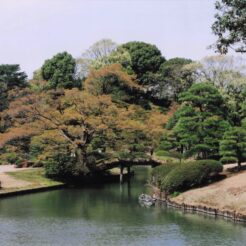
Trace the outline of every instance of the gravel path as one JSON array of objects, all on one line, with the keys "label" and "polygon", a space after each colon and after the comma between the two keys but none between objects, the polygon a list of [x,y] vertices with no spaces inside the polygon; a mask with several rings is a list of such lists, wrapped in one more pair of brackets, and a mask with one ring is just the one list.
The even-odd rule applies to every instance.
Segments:
[{"label": "gravel path", "polygon": [[17,168],[13,165],[0,165],[0,177],[1,187],[5,189],[10,188],[21,188],[30,185],[31,183],[22,180],[16,179],[6,173],[7,172],[12,172],[25,170],[31,168],[20,168],[22,169]]}]

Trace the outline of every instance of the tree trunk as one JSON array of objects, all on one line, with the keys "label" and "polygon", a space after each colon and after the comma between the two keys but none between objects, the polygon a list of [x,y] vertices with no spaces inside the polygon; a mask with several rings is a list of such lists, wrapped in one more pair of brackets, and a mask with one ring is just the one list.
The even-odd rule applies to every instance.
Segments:
[{"label": "tree trunk", "polygon": [[242,170],[241,169],[241,160],[239,158],[238,163],[238,171]]},{"label": "tree trunk", "polygon": [[78,147],[75,152],[76,156],[76,164],[75,169],[76,169],[75,171],[79,174],[88,173],[89,171],[88,167],[87,166],[87,161],[86,150],[80,147]]}]

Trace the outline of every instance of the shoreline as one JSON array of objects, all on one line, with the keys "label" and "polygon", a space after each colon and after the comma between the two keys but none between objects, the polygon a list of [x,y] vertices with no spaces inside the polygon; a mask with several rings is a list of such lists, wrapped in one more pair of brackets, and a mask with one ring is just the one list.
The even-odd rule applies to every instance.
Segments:
[{"label": "shoreline", "polygon": [[[28,172],[31,172],[31,175],[33,175],[33,172],[38,172],[43,170],[39,168],[33,169],[29,168],[17,170],[12,168],[10,171],[8,167],[8,172],[0,172],[0,174],[9,179],[7,187],[0,188],[0,199],[3,198],[16,196],[34,193],[54,190],[69,187],[73,187],[77,186],[79,187],[84,186],[88,186],[101,184],[105,184],[111,182],[119,182],[120,176],[117,170],[108,175],[86,179],[79,184],[74,183],[65,183],[52,180],[39,175],[38,178],[45,179],[46,182],[34,183],[30,180],[23,177],[16,177],[9,174],[15,174],[24,175]],[[129,174],[125,173],[123,175],[125,181],[129,178]],[[28,184],[22,186],[24,181]],[[18,186],[13,186],[13,181]],[[132,171],[131,176],[135,174]],[[6,186],[6,181],[5,184]]]},{"label": "shoreline", "polygon": [[24,188],[9,190],[4,191],[0,193],[0,199],[3,198],[11,197],[16,196],[28,194],[40,192],[49,191],[64,188],[68,186],[65,184],[55,184],[57,185],[44,186],[40,186],[29,188],[28,187]]},{"label": "shoreline", "polygon": [[165,198],[165,194],[159,190],[159,188],[152,186],[153,190],[153,192],[152,197],[156,199],[156,202],[167,207],[177,209],[186,212],[198,214],[202,214],[212,216],[216,218],[222,218],[226,220],[229,220],[233,222],[242,223],[246,223],[246,215],[236,211],[226,210],[219,209],[219,208],[201,205],[193,205],[185,203],[180,203],[172,200],[172,198]]},{"label": "shoreline", "polygon": [[178,209],[184,212],[188,212],[198,214],[203,214],[213,216],[216,218],[218,217],[235,222],[242,223],[246,223],[246,215],[240,214],[242,213],[237,213],[236,211],[222,210],[210,207],[199,205],[192,205],[186,204],[184,203],[180,204],[176,202],[172,201],[168,199],[165,200],[157,199],[157,202],[159,202],[167,207]]}]

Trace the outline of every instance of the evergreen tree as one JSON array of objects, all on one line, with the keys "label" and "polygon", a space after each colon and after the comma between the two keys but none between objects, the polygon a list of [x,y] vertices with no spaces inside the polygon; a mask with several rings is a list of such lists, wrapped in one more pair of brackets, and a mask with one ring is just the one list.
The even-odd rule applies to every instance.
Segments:
[{"label": "evergreen tree", "polygon": [[181,107],[173,116],[169,121],[166,127],[172,132],[172,138],[168,140],[171,141],[172,151],[177,151],[186,156],[194,156],[201,159],[212,158],[218,158],[219,146],[219,140],[222,139],[224,132],[228,129],[230,125],[225,119],[226,111],[223,100],[217,89],[212,85],[208,83],[201,83],[199,84],[194,84],[187,92],[181,93],[180,100],[183,104]]},{"label": "evergreen tree", "polygon": [[0,65],[0,112],[7,108],[9,103],[8,96],[8,92],[13,89],[19,87],[17,88],[22,88],[26,86],[27,86],[27,76],[25,72],[20,71],[20,66],[17,64],[4,64]]},{"label": "evergreen tree", "polygon": [[74,58],[69,54],[66,52],[62,52],[64,53],[59,53],[52,58],[45,61],[45,62],[41,69],[43,79],[47,80],[49,83],[48,87],[51,89],[59,88],[63,88],[70,89],[76,87],[80,88],[81,87],[81,83],[75,78],[76,62]]},{"label": "evergreen tree", "polygon": [[220,142],[220,155],[222,156],[221,160],[224,164],[225,163],[237,162],[238,166],[238,170],[239,168],[240,170],[241,164],[246,158],[246,131],[244,128],[240,127],[234,127],[232,128],[231,128],[227,131],[225,133],[222,140]]}]

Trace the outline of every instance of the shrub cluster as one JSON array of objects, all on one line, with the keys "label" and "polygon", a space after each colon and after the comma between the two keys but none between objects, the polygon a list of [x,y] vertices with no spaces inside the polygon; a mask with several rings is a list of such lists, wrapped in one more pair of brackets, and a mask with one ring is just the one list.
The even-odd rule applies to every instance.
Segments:
[{"label": "shrub cluster", "polygon": [[62,179],[71,177],[72,173],[72,171],[74,168],[74,161],[72,157],[67,154],[61,153],[54,153],[54,155],[49,158],[45,163],[44,168],[45,166],[45,175],[50,178],[57,179]]},{"label": "shrub cluster", "polygon": [[155,184],[159,187],[164,191],[168,193],[178,192],[186,190],[200,185],[210,180],[221,172],[223,168],[220,162],[213,160],[198,160],[200,161],[195,161],[184,163],[173,163],[160,166],[154,169],[152,173]]},{"label": "shrub cluster", "polygon": [[161,187],[162,182],[163,180],[168,174],[170,172],[177,167],[181,165],[180,163],[174,163],[170,162],[170,163],[165,164],[155,167],[152,171],[152,181],[155,186],[160,187]]}]

